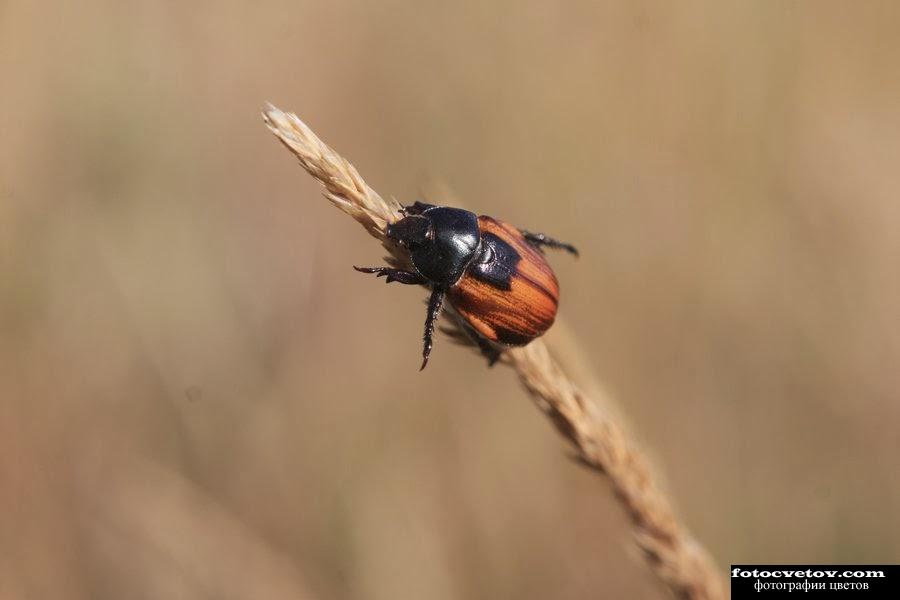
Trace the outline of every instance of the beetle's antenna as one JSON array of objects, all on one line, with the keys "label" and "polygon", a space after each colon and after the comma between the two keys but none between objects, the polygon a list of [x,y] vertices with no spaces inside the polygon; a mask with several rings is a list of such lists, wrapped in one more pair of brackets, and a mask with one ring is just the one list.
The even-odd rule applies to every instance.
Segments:
[{"label": "beetle's antenna", "polygon": [[[648,566],[677,597],[695,600],[723,599],[725,595],[717,568],[703,547],[680,522],[647,459],[614,414],[609,399],[601,395],[589,396],[580,389],[552,356],[543,341],[538,339],[523,347],[508,349],[500,360],[514,369],[539,408],[547,415],[564,438],[573,445],[577,459],[608,478],[616,498],[621,502],[630,520],[635,539]],[[408,258],[399,247],[389,242],[385,234],[385,226],[401,217],[399,202],[384,200],[368,186],[351,164],[325,145],[297,116],[268,105],[262,117],[271,131],[299,159],[302,166],[325,187],[325,196],[336,206],[362,224],[370,234],[382,241],[397,264],[408,264]]]}]

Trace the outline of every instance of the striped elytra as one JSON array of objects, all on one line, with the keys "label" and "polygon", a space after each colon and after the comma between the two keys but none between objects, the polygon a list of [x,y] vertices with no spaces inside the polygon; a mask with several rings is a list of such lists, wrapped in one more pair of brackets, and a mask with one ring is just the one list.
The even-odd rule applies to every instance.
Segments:
[{"label": "striped elytra", "polygon": [[448,299],[456,310],[478,334],[491,341],[506,345],[520,346],[543,334],[553,324],[557,311],[559,295],[558,282],[544,255],[526,240],[522,232],[515,227],[487,216],[478,216],[478,222],[484,251],[469,266],[462,278],[448,290]]}]

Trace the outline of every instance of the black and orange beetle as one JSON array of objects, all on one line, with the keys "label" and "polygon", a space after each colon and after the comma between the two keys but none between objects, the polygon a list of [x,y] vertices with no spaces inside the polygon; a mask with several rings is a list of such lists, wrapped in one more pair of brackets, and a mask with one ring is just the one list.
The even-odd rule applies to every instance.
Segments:
[{"label": "black and orange beetle", "polygon": [[432,290],[426,314],[422,370],[428,364],[435,324],[446,297],[465,323],[467,329],[492,364],[496,361],[503,347],[524,345],[546,332],[554,321],[558,307],[559,289],[556,277],[543,255],[542,246],[563,249],[577,256],[576,247],[540,234],[527,232],[488,216],[478,216],[464,209],[436,206],[417,202],[403,209],[403,218],[387,226],[386,235],[409,252],[414,271],[385,267],[354,267],[357,271],[385,276],[387,284],[393,281],[411,285],[429,285]]}]

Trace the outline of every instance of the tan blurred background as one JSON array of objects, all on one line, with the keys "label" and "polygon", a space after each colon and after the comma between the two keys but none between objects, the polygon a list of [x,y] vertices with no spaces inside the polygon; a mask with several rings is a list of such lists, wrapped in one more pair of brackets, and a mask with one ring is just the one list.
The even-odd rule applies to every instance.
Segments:
[{"label": "tan blurred background", "polygon": [[[581,260],[553,257],[563,288],[562,327],[548,337],[559,352],[577,356],[614,395],[660,467],[686,521],[724,566],[734,562],[897,562],[900,558],[900,404],[900,226],[900,6],[895,3],[545,2],[194,2],[13,2],[0,6],[0,597],[25,599],[214,598],[427,599],[658,598],[662,592],[631,549],[623,515],[603,481],[571,462],[561,441],[505,369],[488,370],[474,354],[439,338],[428,370],[418,374],[423,292],[377,284],[349,266],[380,263],[382,252],[358,226],[326,203],[315,184],[263,127],[258,112],[266,100],[298,113],[385,195],[408,201],[443,185],[470,208],[573,241],[583,250]],[[578,349],[564,343],[565,329],[577,331]]]}]

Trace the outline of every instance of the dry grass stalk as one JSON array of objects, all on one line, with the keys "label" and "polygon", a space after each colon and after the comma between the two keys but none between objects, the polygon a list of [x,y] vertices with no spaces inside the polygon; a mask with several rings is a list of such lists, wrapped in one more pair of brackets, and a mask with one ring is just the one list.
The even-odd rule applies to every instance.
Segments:
[{"label": "dry grass stalk", "polygon": [[[630,519],[636,540],[649,566],[666,586],[678,597],[698,600],[724,598],[722,582],[714,563],[704,549],[679,522],[668,499],[658,484],[648,463],[624,429],[604,406],[604,398],[590,399],[576,386],[550,354],[543,341],[537,340],[524,347],[512,349],[504,353],[503,362],[514,369],[538,406],[573,445],[580,461],[606,475]],[[324,185],[326,198],[359,222],[389,250],[398,262],[407,262],[401,250],[385,239],[384,230],[386,224],[398,218],[400,206],[396,201],[384,201],[359,175],[353,166],[321,141],[298,117],[269,105],[263,114],[265,123],[281,142],[297,156],[304,168]]]}]

